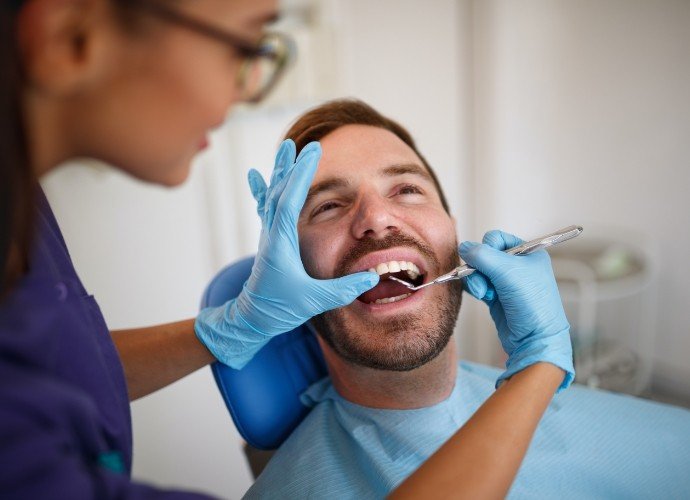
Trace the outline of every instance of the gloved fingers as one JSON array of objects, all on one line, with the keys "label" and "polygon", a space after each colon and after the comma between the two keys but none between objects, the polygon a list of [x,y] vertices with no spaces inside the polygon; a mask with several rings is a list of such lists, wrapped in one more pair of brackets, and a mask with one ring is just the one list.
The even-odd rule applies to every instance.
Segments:
[{"label": "gloved fingers", "polygon": [[265,212],[265,222],[264,226],[269,230],[272,228],[279,199],[288,183],[291,173],[292,167],[288,167],[286,172],[275,185],[268,188]]},{"label": "gloved fingers", "polygon": [[[267,212],[268,218],[271,222],[271,227],[280,203],[282,199],[293,197],[295,193],[294,188],[288,188],[290,184],[296,182],[291,180],[297,175],[298,178],[303,178],[305,174],[308,174],[307,185],[303,193],[296,193],[302,200],[297,211],[298,216],[309,188],[321,154],[320,144],[317,142],[313,142],[306,145],[301,152],[295,163],[287,168],[279,182],[274,188],[269,188],[270,193],[267,202]],[[298,217],[294,217],[295,222]]]},{"label": "gloved fingers", "polygon": [[288,139],[282,142],[277,153],[273,172],[271,178],[270,184],[267,191],[263,221],[264,226],[268,231],[272,227],[275,214],[276,204],[287,182],[287,179],[294,165],[296,150],[295,144],[292,140]]},{"label": "gloved fingers", "polygon": [[263,219],[266,197],[267,187],[265,181],[260,173],[256,169],[251,169],[248,173],[248,181],[251,193],[257,204],[257,212],[260,218]]},{"label": "gloved fingers", "polygon": [[281,218],[281,227],[287,223],[296,230],[296,224],[305,201],[319,162],[322,151],[319,142],[313,142],[305,146],[296,163],[286,178],[287,184],[277,201],[276,216]]},{"label": "gloved fingers", "polygon": [[295,161],[295,165],[300,163],[305,157],[313,152],[318,151],[320,160],[321,148],[319,141],[313,141],[304,146],[304,147]]},{"label": "gloved fingers", "polygon": [[520,238],[514,235],[498,230],[491,230],[484,234],[482,242],[496,249],[503,251],[520,245],[525,242]]},{"label": "gloved fingers", "polygon": [[[507,250],[523,244],[524,240],[511,234],[498,230],[493,230],[486,233],[483,239],[483,243],[499,250]],[[542,265],[550,265],[550,258],[548,254],[544,249],[528,254],[532,262],[537,261],[542,262]],[[528,256],[523,256],[521,257],[525,258]]]},{"label": "gloved fingers", "polygon": [[464,287],[464,289],[478,300],[482,300],[486,294],[488,289],[488,280],[480,273],[476,272],[462,279]]},{"label": "gloved fingers", "polygon": [[360,272],[333,279],[323,280],[317,280],[320,287],[325,294],[329,303],[319,304],[323,308],[321,312],[336,308],[345,306],[351,303],[360,295],[376,286],[379,282],[380,278],[377,273],[367,272]]},{"label": "gloved fingers", "polygon": [[479,300],[481,300],[488,304],[491,304],[496,296],[495,289],[493,285],[485,276],[478,272],[473,273],[473,274],[463,278],[463,288],[474,297]]},{"label": "gloved fingers", "polygon": [[509,269],[514,266],[516,257],[505,253],[490,246],[485,244],[480,244],[473,242],[463,242],[459,248],[462,259],[470,266],[474,268],[488,278],[492,283]]},{"label": "gloved fingers", "polygon": [[295,162],[296,150],[295,143],[290,139],[286,139],[281,144],[276,154],[276,158],[274,163],[274,167],[270,182],[271,187],[277,186],[280,181],[288,172],[290,168]]}]

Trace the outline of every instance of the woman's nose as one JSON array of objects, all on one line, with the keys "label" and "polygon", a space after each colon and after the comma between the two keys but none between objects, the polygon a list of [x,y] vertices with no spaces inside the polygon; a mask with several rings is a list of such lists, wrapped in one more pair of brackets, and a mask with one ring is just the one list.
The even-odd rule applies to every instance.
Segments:
[{"label": "woman's nose", "polygon": [[381,238],[387,236],[390,232],[399,232],[399,224],[389,205],[388,200],[378,195],[365,195],[360,199],[358,208],[352,222],[352,231],[353,235],[357,240],[366,237]]}]

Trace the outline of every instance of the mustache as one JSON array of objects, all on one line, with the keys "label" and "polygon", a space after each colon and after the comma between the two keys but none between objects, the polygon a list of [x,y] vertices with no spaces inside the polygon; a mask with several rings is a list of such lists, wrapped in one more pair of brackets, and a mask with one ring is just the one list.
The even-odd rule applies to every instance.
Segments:
[{"label": "mustache", "polygon": [[439,260],[431,247],[411,236],[401,233],[393,233],[381,239],[367,238],[361,240],[351,248],[348,251],[340,260],[337,265],[335,271],[335,276],[343,276],[350,273],[350,269],[359,259],[368,254],[377,251],[395,247],[410,247],[415,249],[421,253],[434,267],[439,268]]}]

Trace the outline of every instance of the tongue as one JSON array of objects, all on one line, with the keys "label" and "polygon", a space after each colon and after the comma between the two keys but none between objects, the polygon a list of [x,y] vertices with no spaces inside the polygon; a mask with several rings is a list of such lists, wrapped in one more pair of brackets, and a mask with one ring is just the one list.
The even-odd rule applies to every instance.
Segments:
[{"label": "tongue", "polygon": [[400,296],[412,292],[403,285],[391,280],[382,279],[376,287],[366,292],[358,297],[359,300],[365,303],[371,303],[378,299]]}]

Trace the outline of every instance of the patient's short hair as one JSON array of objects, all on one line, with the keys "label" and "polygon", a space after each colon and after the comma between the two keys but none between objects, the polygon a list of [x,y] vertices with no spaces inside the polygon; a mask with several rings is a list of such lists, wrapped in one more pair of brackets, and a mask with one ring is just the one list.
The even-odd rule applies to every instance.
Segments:
[{"label": "patient's short hair", "polygon": [[424,157],[417,148],[409,132],[398,123],[384,116],[367,104],[359,100],[353,99],[337,99],[318,106],[308,111],[296,120],[286,134],[285,139],[292,139],[295,143],[298,154],[309,142],[318,141],[337,129],[347,125],[368,125],[384,129],[393,133],[412,149],[419,157],[429,172],[438,191],[443,208],[450,214],[449,207],[436,175]]}]

